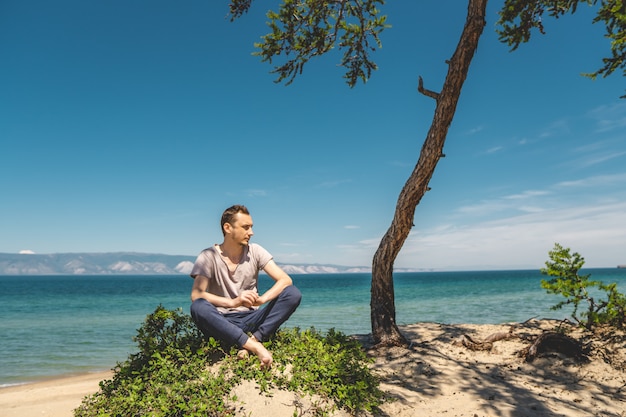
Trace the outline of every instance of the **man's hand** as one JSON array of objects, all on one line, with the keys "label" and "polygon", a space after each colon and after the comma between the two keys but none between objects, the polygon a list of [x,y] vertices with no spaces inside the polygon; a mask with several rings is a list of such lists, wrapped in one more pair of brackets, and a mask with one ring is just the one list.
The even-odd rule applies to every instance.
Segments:
[{"label": "man's hand", "polygon": [[255,305],[259,297],[258,293],[254,291],[250,290],[246,290],[241,293],[235,300],[239,306],[243,306],[249,308]]}]

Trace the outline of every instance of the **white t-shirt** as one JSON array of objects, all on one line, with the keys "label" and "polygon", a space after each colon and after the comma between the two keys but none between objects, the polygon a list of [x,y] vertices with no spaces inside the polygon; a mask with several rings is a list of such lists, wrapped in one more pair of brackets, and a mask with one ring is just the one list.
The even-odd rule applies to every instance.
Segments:
[{"label": "white t-shirt", "polygon": [[[191,271],[190,276],[194,278],[199,275],[207,277],[209,281],[207,292],[220,296],[232,299],[236,298],[243,290],[253,290],[257,291],[258,274],[272,258],[271,254],[258,244],[250,243],[244,246],[242,258],[235,271],[231,273],[217,245],[208,248],[202,251],[198,256]],[[224,313],[231,311],[246,311],[250,309],[242,306],[234,309],[230,309],[218,307],[218,310]],[[255,309],[259,307],[251,307]]]}]

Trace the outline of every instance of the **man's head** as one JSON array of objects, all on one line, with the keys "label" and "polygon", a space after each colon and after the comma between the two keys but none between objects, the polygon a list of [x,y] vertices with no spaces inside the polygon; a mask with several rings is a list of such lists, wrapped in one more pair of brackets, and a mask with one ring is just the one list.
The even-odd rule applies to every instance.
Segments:
[{"label": "man's head", "polygon": [[242,205],[233,205],[225,210],[222,215],[221,224],[222,232],[225,237],[228,234],[240,244],[248,244],[249,238],[253,235],[252,228],[252,220],[248,209]]}]

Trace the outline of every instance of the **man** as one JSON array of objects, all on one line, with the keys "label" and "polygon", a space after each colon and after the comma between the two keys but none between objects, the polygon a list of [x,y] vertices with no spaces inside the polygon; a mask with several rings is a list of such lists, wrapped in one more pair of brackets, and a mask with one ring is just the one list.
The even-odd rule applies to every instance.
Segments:
[{"label": "man", "polygon": [[[238,356],[242,357],[250,352],[258,356],[262,368],[269,368],[272,363],[272,355],[262,344],[290,317],[300,303],[301,293],[292,283],[292,279],[274,261],[270,253],[257,244],[250,243],[250,239],[253,235],[253,221],[246,206],[236,205],[225,210],[221,219],[223,242],[202,251],[198,257],[190,274],[194,281],[191,293],[191,314],[194,321],[205,336],[215,338],[230,346],[237,345],[240,349]],[[258,294],[257,284],[260,269],[274,280],[274,285],[261,295]]]}]

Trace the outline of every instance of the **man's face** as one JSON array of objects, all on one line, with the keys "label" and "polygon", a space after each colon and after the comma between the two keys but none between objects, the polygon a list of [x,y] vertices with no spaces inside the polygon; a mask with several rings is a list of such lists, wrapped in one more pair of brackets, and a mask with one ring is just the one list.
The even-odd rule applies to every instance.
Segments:
[{"label": "man's face", "polygon": [[242,213],[237,213],[234,217],[233,222],[225,224],[225,229],[228,236],[236,243],[243,245],[247,245],[250,239],[254,234],[252,229],[253,225],[252,219],[250,215]]}]

